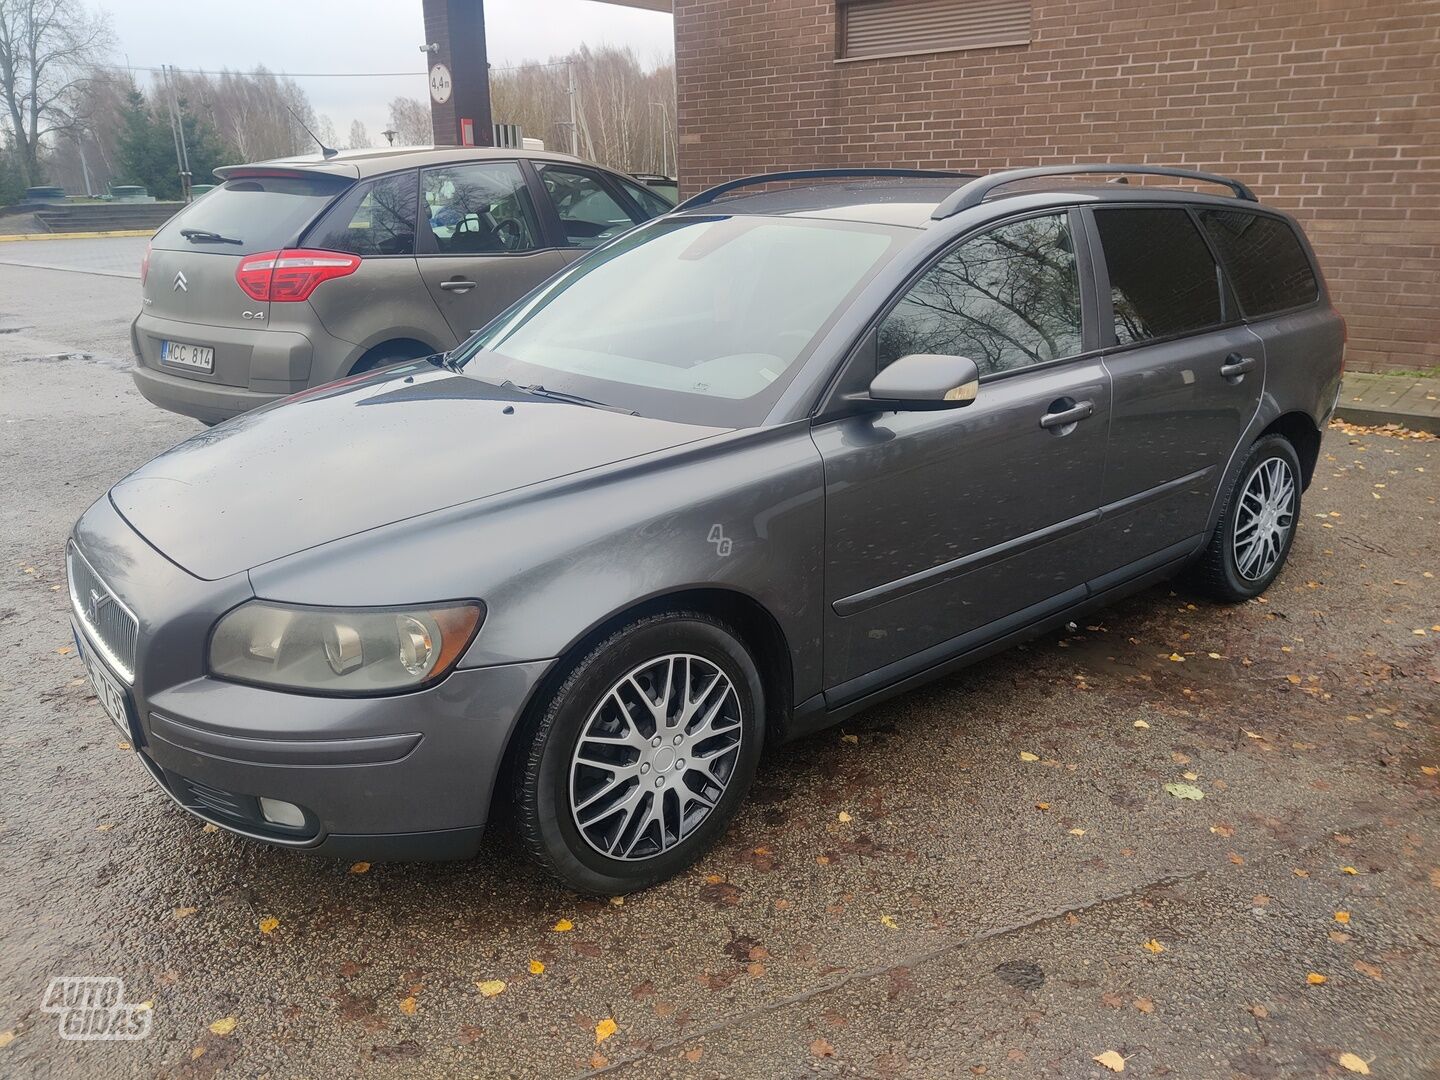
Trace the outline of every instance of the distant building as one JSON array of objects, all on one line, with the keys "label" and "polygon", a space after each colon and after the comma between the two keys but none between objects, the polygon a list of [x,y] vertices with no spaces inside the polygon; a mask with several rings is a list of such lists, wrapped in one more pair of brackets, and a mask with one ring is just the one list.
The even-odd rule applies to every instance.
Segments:
[{"label": "distant building", "polygon": [[[673,0],[678,78],[679,170],[686,193],[735,176],[774,168],[863,164],[983,169],[1082,160],[1165,162],[1236,174],[1268,201],[1297,213],[1312,238],[1349,329],[1348,361],[1353,370],[1440,366],[1440,5],[1434,0],[679,0]],[[668,11],[672,0],[605,0]]]}]

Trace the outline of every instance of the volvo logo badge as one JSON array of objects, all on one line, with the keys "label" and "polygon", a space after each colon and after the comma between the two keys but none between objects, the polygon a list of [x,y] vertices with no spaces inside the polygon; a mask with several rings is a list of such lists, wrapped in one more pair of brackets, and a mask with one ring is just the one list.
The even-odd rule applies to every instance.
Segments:
[{"label": "volvo logo badge", "polygon": [[172,291],[184,291],[188,292],[188,283],[183,271],[177,271],[174,280]]},{"label": "volvo logo badge", "polygon": [[89,592],[86,609],[89,620],[92,624],[96,623],[101,610],[108,604],[110,597],[102,594],[92,588]]}]

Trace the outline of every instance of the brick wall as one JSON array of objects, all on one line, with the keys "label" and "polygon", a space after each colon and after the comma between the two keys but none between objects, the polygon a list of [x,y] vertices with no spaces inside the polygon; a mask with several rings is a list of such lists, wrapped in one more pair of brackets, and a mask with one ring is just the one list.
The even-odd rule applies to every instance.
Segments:
[{"label": "brick wall", "polygon": [[1252,185],[1263,200],[1297,214],[1316,247],[1337,304],[1349,323],[1348,365],[1355,370],[1440,367],[1440,2],[1430,0],[1035,0],[1031,45],[837,64],[835,0],[675,0],[681,181],[687,193],[734,176],[776,168],[858,164],[979,169],[1092,160],[1170,163],[1234,174]]}]

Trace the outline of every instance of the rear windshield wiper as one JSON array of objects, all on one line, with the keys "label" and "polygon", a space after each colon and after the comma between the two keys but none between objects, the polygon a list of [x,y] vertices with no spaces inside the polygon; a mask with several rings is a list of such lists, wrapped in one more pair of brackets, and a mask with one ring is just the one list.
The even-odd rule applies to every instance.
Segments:
[{"label": "rear windshield wiper", "polygon": [[575,394],[549,389],[538,383],[520,387],[507,378],[501,385],[507,388],[515,389],[525,393],[550,399],[597,408],[629,415],[638,415],[636,411]]},{"label": "rear windshield wiper", "polygon": [[180,230],[181,235],[191,242],[216,243],[223,243],[241,245],[244,240],[228,237],[213,231],[185,228]]}]

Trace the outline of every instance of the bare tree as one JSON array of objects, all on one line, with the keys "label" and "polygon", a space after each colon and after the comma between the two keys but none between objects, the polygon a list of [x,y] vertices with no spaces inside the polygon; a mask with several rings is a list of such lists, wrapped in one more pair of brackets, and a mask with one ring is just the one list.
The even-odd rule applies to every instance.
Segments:
[{"label": "bare tree", "polygon": [[426,104],[416,99],[401,96],[394,98],[389,105],[389,127],[397,132],[396,143],[402,146],[415,146],[432,144],[433,132],[430,109]]},{"label": "bare tree", "polygon": [[0,97],[8,116],[17,163],[26,186],[39,180],[39,148],[48,134],[73,130],[78,122],[79,92],[84,85],[94,64],[103,58],[114,42],[107,16],[91,13],[73,0],[0,0]]},{"label": "bare tree", "polygon": [[371,147],[371,141],[364,123],[358,120],[352,120],[350,127],[348,149],[362,149]]}]

